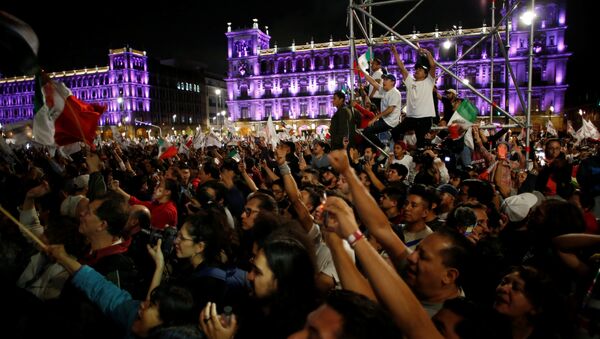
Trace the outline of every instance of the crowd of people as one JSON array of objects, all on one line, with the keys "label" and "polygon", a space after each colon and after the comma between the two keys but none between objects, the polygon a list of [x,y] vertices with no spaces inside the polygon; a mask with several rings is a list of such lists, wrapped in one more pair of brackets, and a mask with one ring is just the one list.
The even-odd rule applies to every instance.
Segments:
[{"label": "crowd of people", "polygon": [[[106,142],[67,156],[59,152],[52,156],[42,147],[13,149],[0,164],[0,204],[45,244],[41,246],[5,215],[0,218],[2,294],[6,309],[2,327],[16,338],[46,336],[66,338],[259,338],[592,338],[600,335],[600,319],[598,275],[600,264],[600,157],[598,144],[531,134],[531,149],[543,148],[543,157],[531,152],[528,160],[524,142],[504,128],[485,133],[475,125],[464,133],[473,135],[473,146],[446,130],[430,131],[431,124],[448,122],[448,111],[438,114],[434,99],[443,99],[450,112],[456,110],[456,91],[450,90],[441,98],[434,87],[435,67],[431,54],[422,49],[423,61],[411,76],[395,53],[407,93],[407,113],[403,117],[395,76],[379,72],[377,59],[361,99],[348,103],[346,93],[336,92],[332,101],[338,109],[333,118],[330,139],[302,138],[270,144],[270,140],[258,136],[214,146],[188,150],[169,158],[159,160],[157,144]],[[379,134],[391,130],[389,142]]]}]

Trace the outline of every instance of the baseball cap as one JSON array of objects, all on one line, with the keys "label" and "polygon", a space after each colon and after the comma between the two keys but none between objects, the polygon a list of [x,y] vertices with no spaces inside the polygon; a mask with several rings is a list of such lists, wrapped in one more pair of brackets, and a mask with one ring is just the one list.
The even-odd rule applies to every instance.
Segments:
[{"label": "baseball cap", "polygon": [[388,79],[395,82],[396,81],[396,77],[393,74],[389,73],[388,74],[384,74],[380,77],[383,79]]},{"label": "baseball cap", "polygon": [[89,178],[89,174],[82,174],[84,175],[77,176],[77,177],[73,179],[73,184],[74,188],[78,190],[88,187]]},{"label": "baseball cap", "polygon": [[80,201],[85,198],[83,195],[71,195],[64,199],[60,207],[60,214],[64,216],[68,216],[74,218],[79,218],[79,215],[77,215],[77,207]]},{"label": "baseball cap", "polygon": [[530,211],[538,202],[538,197],[531,193],[522,193],[522,194],[511,196],[505,199],[501,207],[501,211],[506,214],[511,222],[516,222],[521,221],[527,217]]},{"label": "baseball cap", "polygon": [[425,70],[426,71],[430,70],[429,69],[429,67],[427,65],[419,63],[418,63],[415,65],[415,69],[421,68]]}]

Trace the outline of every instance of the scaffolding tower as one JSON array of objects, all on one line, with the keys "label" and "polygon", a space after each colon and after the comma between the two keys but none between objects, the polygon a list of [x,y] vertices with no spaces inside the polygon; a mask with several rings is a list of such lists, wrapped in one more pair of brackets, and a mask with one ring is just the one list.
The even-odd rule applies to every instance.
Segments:
[{"label": "scaffolding tower", "polygon": [[[491,0],[492,22],[489,32],[483,33],[481,38],[459,57],[458,56],[450,66],[444,67],[438,60],[434,60],[437,67],[460,83],[491,106],[490,113],[490,124],[492,120],[492,115],[494,111],[502,113],[506,117],[514,122],[516,126],[526,129],[526,158],[529,162],[530,144],[532,79],[534,32],[534,15],[530,24],[529,41],[527,99],[526,103],[511,66],[509,57],[500,34],[502,27],[506,27],[505,32],[508,42],[510,31],[510,19],[512,14],[521,4],[521,0],[516,0],[511,5],[509,0],[505,1],[506,11],[503,16],[496,24],[495,19],[495,0]],[[492,67],[494,62],[493,48],[495,39],[497,39],[506,69],[506,73],[514,85],[521,107],[525,108],[526,122],[522,122],[513,117],[508,111],[508,104],[503,108],[499,107],[493,100],[494,89],[493,84],[493,68],[491,67],[490,97],[488,98],[469,83],[460,78],[457,74],[453,73],[450,69],[477,46],[488,38],[491,38],[492,52],[490,62]],[[395,31],[396,27],[414,11],[425,0],[420,0],[400,19],[391,28],[372,14],[372,7],[392,5],[416,0],[391,0],[375,2],[371,0],[349,0],[349,5],[347,9],[349,31],[350,53],[350,88],[355,88],[355,77],[354,68],[356,52],[356,40],[354,30],[356,24],[364,36],[369,49],[377,42],[385,39],[373,39],[372,28],[373,22],[386,30],[383,38],[390,34],[412,48],[419,50],[418,46],[402,35]],[[535,0],[531,0],[531,13],[534,13],[535,5]],[[505,96],[508,103],[508,90]],[[355,92],[351,91],[352,100]],[[504,127],[514,127],[515,125],[508,125]],[[509,87],[509,81],[506,81],[506,86]],[[368,25],[366,22],[365,18],[368,18]]]}]

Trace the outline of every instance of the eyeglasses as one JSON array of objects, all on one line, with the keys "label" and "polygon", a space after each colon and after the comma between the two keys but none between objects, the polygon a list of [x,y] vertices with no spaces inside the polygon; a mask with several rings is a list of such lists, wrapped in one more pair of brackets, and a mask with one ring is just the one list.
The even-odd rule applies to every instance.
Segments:
[{"label": "eyeglasses", "polygon": [[243,212],[245,212],[247,216],[249,216],[253,213],[257,213],[261,211],[257,210],[254,210],[250,208],[246,207],[244,207]]},{"label": "eyeglasses", "polygon": [[185,240],[190,241],[194,241],[194,239],[190,238],[185,238],[182,234],[181,232],[178,232],[176,237],[175,240],[180,242]]}]

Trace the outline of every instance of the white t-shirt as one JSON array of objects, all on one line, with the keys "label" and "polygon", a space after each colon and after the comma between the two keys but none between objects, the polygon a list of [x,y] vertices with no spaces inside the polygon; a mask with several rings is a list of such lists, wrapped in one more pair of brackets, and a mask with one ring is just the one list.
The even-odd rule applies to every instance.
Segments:
[{"label": "white t-shirt", "polygon": [[426,227],[422,230],[418,232],[410,232],[406,230],[403,230],[404,235],[405,239],[405,243],[408,248],[413,251],[415,250],[419,242],[425,238],[427,236],[433,233],[433,232],[428,226],[424,226]]},{"label": "white t-shirt", "polygon": [[[374,93],[372,97],[375,98],[382,98],[382,93],[379,91],[375,91],[372,85],[369,85],[369,97],[373,91],[374,91]],[[370,76],[375,80],[382,80],[383,71],[380,69],[376,71]],[[379,81],[380,87],[379,85],[380,89],[382,85],[382,81]]]},{"label": "white t-shirt", "polygon": [[408,172],[406,178],[407,180],[410,174],[410,171],[413,166],[413,158],[409,154],[405,154],[401,160],[395,159],[392,160],[393,165],[395,163],[404,165],[408,170]]},{"label": "white t-shirt", "polygon": [[[308,237],[314,242],[315,247],[316,263],[318,271],[334,279],[336,283],[336,288],[341,288],[339,276],[336,270],[329,248],[324,242],[320,229],[315,223],[308,233]],[[354,251],[345,239],[343,242],[344,248],[349,256],[350,256],[353,262],[355,262],[355,256]]]},{"label": "white t-shirt", "polygon": [[433,88],[436,80],[429,74],[428,74],[427,78],[421,81],[416,81],[413,76],[408,76],[405,80],[405,84],[407,93],[406,104],[407,106],[406,117],[416,118],[435,117],[435,110],[433,100]]},{"label": "white t-shirt", "polygon": [[380,91],[383,95],[381,103],[381,112],[385,111],[389,106],[395,106],[394,110],[388,115],[383,117],[383,120],[391,127],[396,127],[400,123],[401,115],[401,94],[398,89],[394,87],[388,91],[385,91],[381,85]]}]

